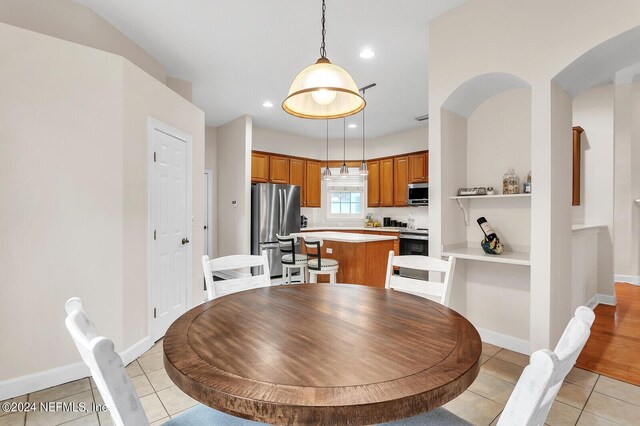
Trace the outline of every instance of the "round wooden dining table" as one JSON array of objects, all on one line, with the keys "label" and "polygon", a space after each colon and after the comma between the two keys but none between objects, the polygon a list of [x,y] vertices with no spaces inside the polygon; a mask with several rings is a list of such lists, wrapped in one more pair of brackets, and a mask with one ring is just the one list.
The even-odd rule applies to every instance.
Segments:
[{"label": "round wooden dining table", "polygon": [[259,288],[228,295],[197,306],[183,315],[171,325],[164,338],[164,366],[169,376],[183,392],[204,404],[232,415],[265,423],[298,425],[345,424],[373,424],[410,417],[443,405],[463,392],[476,378],[480,369],[481,342],[478,332],[466,318],[449,308],[421,297],[393,290],[346,284],[305,284]]}]

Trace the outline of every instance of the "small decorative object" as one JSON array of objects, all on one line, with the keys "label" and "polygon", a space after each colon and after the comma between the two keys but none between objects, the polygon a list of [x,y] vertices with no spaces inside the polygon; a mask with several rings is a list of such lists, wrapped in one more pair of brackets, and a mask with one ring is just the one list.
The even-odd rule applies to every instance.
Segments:
[{"label": "small decorative object", "polygon": [[518,175],[515,173],[514,169],[510,167],[507,171],[503,176],[503,194],[516,194],[520,193],[520,183]]},{"label": "small decorative object", "polygon": [[373,227],[375,222],[373,218],[373,214],[372,213],[368,213],[365,218],[365,227]]},{"label": "small decorative object", "polygon": [[527,176],[527,182],[523,184],[523,192],[526,193],[531,193],[531,172],[530,170]]},{"label": "small decorative object", "polygon": [[459,188],[458,192],[458,196],[472,196],[483,195],[487,195],[487,188],[483,187],[476,187],[474,188]]},{"label": "small decorative object", "polygon": [[487,187],[487,195],[495,195],[495,191],[494,188],[490,186],[491,187]]},{"label": "small decorative object", "polygon": [[485,253],[493,255],[499,255],[504,252],[504,247],[492,227],[484,217],[479,217],[477,221],[483,232],[486,237],[481,241],[481,245]]}]

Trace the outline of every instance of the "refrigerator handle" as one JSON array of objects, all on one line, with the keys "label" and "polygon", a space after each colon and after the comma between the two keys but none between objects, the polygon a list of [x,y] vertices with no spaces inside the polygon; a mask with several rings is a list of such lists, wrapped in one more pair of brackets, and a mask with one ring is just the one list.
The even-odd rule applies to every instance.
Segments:
[{"label": "refrigerator handle", "polygon": [[278,234],[282,236],[283,218],[283,210],[284,210],[282,189],[278,189],[278,193],[279,211],[279,227]]}]

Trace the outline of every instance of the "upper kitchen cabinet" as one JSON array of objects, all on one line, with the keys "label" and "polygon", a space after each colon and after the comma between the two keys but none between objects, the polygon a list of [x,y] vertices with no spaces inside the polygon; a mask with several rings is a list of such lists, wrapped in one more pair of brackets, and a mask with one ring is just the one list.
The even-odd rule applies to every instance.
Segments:
[{"label": "upper kitchen cabinet", "polygon": [[289,184],[289,158],[283,156],[269,155],[270,182],[276,184]]},{"label": "upper kitchen cabinet", "polygon": [[428,153],[423,152],[421,153],[411,154],[409,157],[409,183],[424,183],[428,182]]},{"label": "upper kitchen cabinet", "polygon": [[252,152],[251,171],[251,179],[252,183],[268,183],[270,178],[269,167],[269,155],[267,154]]},{"label": "upper kitchen cabinet", "polygon": [[380,207],[380,161],[376,160],[374,161],[368,161],[367,164],[368,169],[367,186],[367,193],[368,207]]},{"label": "upper kitchen cabinet", "polygon": [[407,206],[407,194],[409,179],[409,156],[404,156],[402,157],[395,157],[393,168],[394,204],[397,207],[402,207]]},{"label": "upper kitchen cabinet", "polygon": [[306,190],[305,185],[305,176],[306,172],[305,167],[306,163],[305,160],[297,158],[289,158],[289,184],[293,185],[297,185],[301,187],[300,199],[300,203],[301,207],[305,207],[306,203],[306,199],[305,194]]},{"label": "upper kitchen cabinet", "polygon": [[380,160],[379,185],[379,203],[380,207],[393,207],[394,203],[394,158],[387,158]]},{"label": "upper kitchen cabinet", "polygon": [[321,163],[318,161],[306,160],[305,192],[306,199],[305,203],[305,207],[321,207]]}]

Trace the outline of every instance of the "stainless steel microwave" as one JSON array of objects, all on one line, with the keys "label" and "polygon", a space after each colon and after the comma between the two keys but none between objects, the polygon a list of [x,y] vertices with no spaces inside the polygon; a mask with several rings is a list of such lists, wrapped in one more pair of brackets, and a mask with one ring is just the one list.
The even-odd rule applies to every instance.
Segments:
[{"label": "stainless steel microwave", "polygon": [[407,204],[415,206],[428,206],[429,202],[429,198],[428,194],[429,188],[429,183],[416,183],[414,184],[408,184],[407,194]]}]

